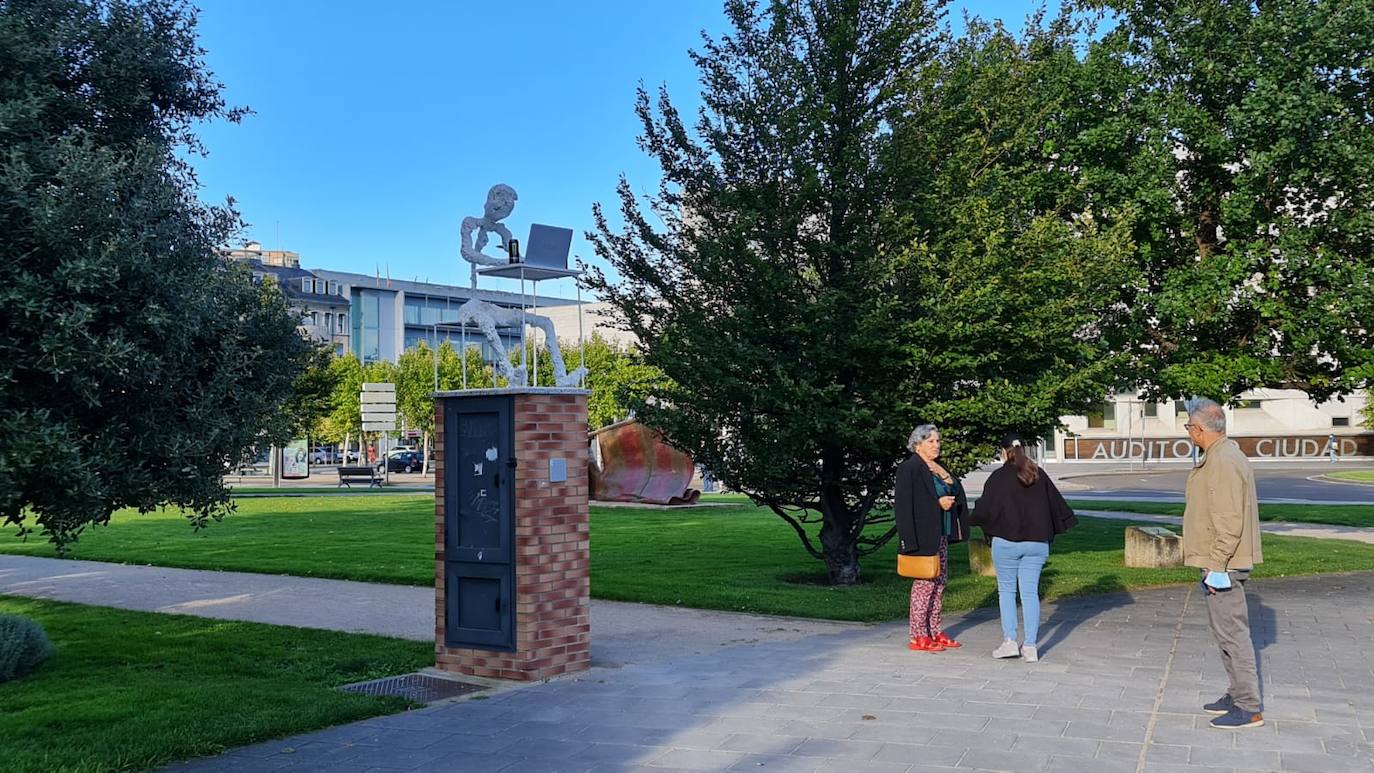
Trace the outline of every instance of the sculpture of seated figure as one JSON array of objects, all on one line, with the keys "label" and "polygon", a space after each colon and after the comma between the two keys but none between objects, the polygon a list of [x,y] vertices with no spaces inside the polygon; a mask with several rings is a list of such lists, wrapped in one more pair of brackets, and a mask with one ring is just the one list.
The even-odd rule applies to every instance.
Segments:
[{"label": "sculpture of seated figure", "polygon": [[[555,386],[569,387],[578,385],[587,372],[585,366],[568,373],[559,347],[553,323],[549,318],[499,306],[474,298],[459,306],[457,323],[465,325],[472,324],[480,328],[496,353],[498,366],[510,386],[528,386],[528,373],[524,366],[514,366],[497,331],[497,327],[521,327],[531,325],[544,331],[554,369]],[[483,252],[493,232],[501,239],[500,247],[509,253],[510,231],[499,221],[510,215],[518,198],[514,189],[507,185],[498,184],[489,189],[483,217],[465,217],[461,226],[462,244],[460,250],[462,257],[472,264],[472,286],[476,288],[477,265],[506,265],[509,259],[487,255]]]},{"label": "sculpture of seated figure", "polygon": [[513,188],[504,184],[496,184],[488,191],[483,217],[465,217],[461,224],[461,241],[460,252],[463,258],[472,264],[471,285],[474,290],[477,285],[477,266],[482,265],[490,266],[505,265],[510,261],[508,257],[488,256],[484,251],[493,232],[499,237],[500,242],[497,246],[509,256],[512,234],[500,221],[509,216],[513,210],[518,196]]}]

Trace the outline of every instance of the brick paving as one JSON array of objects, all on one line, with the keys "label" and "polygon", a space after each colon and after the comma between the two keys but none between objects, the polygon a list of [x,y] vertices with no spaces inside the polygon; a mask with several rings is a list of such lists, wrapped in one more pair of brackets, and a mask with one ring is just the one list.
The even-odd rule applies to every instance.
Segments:
[{"label": "brick paving", "polygon": [[[1039,664],[992,660],[988,655],[1000,638],[994,609],[949,616],[949,630],[966,644],[962,649],[933,654],[906,651],[904,624],[865,626],[801,624],[776,618],[732,616],[734,631],[756,629],[759,636],[726,641],[708,625],[683,626],[678,642],[647,635],[639,642],[620,641],[612,661],[598,659],[596,619],[593,615],[593,669],[577,675],[258,745],[173,767],[178,771],[264,770],[581,771],[749,770],[758,771],[1058,771],[1131,772],[1374,771],[1374,572],[1309,578],[1256,580],[1250,587],[1252,622],[1267,706],[1265,727],[1231,732],[1212,729],[1198,706],[1225,691],[1225,681],[1197,589],[1182,587],[1078,599],[1046,607]],[[676,611],[645,607],[646,619]]]}]

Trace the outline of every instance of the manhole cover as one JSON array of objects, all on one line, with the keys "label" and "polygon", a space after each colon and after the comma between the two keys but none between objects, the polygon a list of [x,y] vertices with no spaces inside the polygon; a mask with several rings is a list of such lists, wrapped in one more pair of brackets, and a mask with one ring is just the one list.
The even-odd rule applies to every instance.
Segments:
[{"label": "manhole cover", "polygon": [[484,686],[449,679],[421,674],[408,674],[347,685],[338,688],[343,691],[374,696],[398,696],[422,703],[431,703],[484,690]]}]

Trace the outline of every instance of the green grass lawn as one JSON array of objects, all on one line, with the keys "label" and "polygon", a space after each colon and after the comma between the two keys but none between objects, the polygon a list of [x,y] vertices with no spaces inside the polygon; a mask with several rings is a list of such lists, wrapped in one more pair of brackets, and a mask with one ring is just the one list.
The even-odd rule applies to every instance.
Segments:
[{"label": "green grass lawn", "polygon": [[[846,620],[875,621],[905,618],[911,582],[895,574],[895,545],[862,561],[867,582],[857,587],[835,588],[823,585],[823,566],[804,554],[794,533],[773,515],[748,506],[669,513],[623,509],[598,512],[592,508],[592,594],[600,598]],[[1083,517],[1079,526],[1054,542],[1051,558],[1042,578],[1042,594],[1047,599],[1190,582],[1198,577],[1195,569],[1158,570],[1123,567],[1124,522]],[[1271,536],[1263,536],[1266,560],[1255,573],[1257,577],[1374,569],[1374,546],[1354,542]],[[969,574],[966,545],[956,545],[950,551],[951,576],[945,599],[947,611],[996,605],[996,580]]]},{"label": "green grass lawn", "polygon": [[364,484],[356,484],[350,488],[328,486],[274,487],[266,486],[231,486],[233,497],[279,496],[283,497],[325,495],[386,495],[432,493],[432,489],[427,489],[420,487],[370,487]]},{"label": "green grass lawn", "polygon": [[[792,530],[768,511],[736,502],[722,506],[675,510],[591,507],[592,595],[601,598],[717,609],[864,621],[896,619],[905,615],[910,582],[895,575],[895,545],[862,561],[867,582],[855,588],[832,588],[823,584],[823,566],[804,552]],[[433,582],[433,498],[428,496],[261,498],[240,502],[239,513],[196,533],[178,515],[118,513],[110,527],[89,531],[72,549],[73,558],[173,566],[251,571],[423,585]],[[1193,570],[1127,569],[1122,564],[1125,521],[1084,518],[1081,526],[1055,542],[1042,590],[1048,599],[1192,581]],[[1257,576],[1269,576],[1374,569],[1374,546],[1347,541],[1265,536],[1266,559]],[[996,604],[994,580],[968,575],[966,547],[957,545],[951,552],[952,575],[945,606],[953,610]],[[39,542],[19,543],[8,530],[0,530],[0,552],[53,556],[52,546]]]},{"label": "green grass lawn", "polygon": [[[1260,520],[1267,521],[1339,525],[1341,526],[1374,527],[1374,505],[1336,505],[1280,504],[1260,503]],[[1090,500],[1073,498],[1068,501],[1075,510],[1097,510],[1181,516],[1184,510],[1184,504],[1139,501]]]},{"label": "green grass lawn", "polygon": [[1331,478],[1356,482],[1374,484],[1374,470],[1360,470],[1356,471],[1341,471],[1329,473],[1325,476]]},{"label": "green grass lawn", "polygon": [[0,768],[8,772],[139,770],[177,760],[217,753],[233,747],[401,710],[408,705],[402,698],[376,698],[339,692],[333,687],[356,681],[414,671],[432,663],[432,645],[389,638],[113,609],[0,596],[0,611],[36,618],[46,629],[58,652],[31,675],[0,685]]},{"label": "green grass lawn", "polygon": [[[238,500],[238,512],[195,532],[179,512],[169,510],[141,515],[129,510],[115,513],[110,526],[89,529],[71,549],[72,558],[124,563],[267,573],[416,585],[432,584],[434,575],[434,495],[275,497]],[[0,552],[52,557],[54,548],[35,533],[25,542],[16,541],[13,528],[0,528]]]}]

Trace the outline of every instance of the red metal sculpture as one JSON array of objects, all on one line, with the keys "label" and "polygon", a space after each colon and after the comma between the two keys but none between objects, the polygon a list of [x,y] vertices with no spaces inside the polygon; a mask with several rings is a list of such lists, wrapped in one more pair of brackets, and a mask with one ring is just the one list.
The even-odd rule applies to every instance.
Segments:
[{"label": "red metal sculpture", "polygon": [[701,493],[690,487],[695,469],[691,456],[664,443],[660,434],[635,420],[631,419],[607,426],[590,434],[591,442],[590,465],[591,498],[595,500],[660,504],[695,504]]}]

